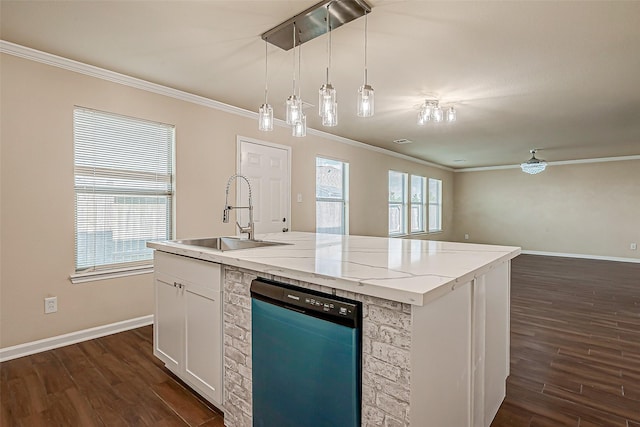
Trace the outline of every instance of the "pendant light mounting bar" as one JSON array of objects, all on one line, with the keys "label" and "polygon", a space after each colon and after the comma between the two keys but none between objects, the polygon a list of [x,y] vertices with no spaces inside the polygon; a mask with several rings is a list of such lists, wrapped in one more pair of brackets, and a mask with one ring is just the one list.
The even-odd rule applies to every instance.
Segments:
[{"label": "pendant light mounting bar", "polygon": [[324,0],[271,29],[261,35],[262,39],[284,50],[289,50],[294,47],[291,36],[294,24],[298,32],[298,38],[297,43],[302,44],[326,33],[327,31],[327,26],[325,21],[327,12],[327,5],[331,4],[329,9],[331,25],[331,31],[364,15],[371,12],[371,6],[367,4],[364,0]]}]

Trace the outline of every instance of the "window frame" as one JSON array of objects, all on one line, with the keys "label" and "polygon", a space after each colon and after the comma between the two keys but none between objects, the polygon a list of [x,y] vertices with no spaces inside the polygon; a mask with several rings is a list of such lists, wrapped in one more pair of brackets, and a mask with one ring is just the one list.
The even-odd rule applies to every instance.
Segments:
[{"label": "window frame", "polygon": [[[437,233],[443,231],[442,211],[443,199],[443,193],[442,189],[443,185],[443,180],[435,178],[428,178],[428,185],[427,189],[428,193],[428,208],[429,212],[427,217],[428,221],[427,227],[428,233]],[[431,182],[438,182],[438,188],[437,201],[432,203],[431,199]],[[432,217],[431,212],[431,207],[436,207],[437,211],[437,228],[431,228]]]},{"label": "window frame", "polygon": [[[427,197],[428,195],[426,185],[427,179],[425,176],[409,174],[409,187],[410,191],[409,204],[409,234],[423,234],[427,232],[428,223],[427,222],[428,218],[427,211]],[[413,202],[413,178],[420,178],[420,189],[422,196],[422,200],[419,202]],[[413,214],[413,206],[420,206],[421,216],[420,220],[422,225],[421,229],[414,230],[412,225],[414,217]]]},{"label": "window frame", "polygon": [[[315,180],[316,188],[315,192],[316,224],[315,228],[317,233],[322,234],[335,234],[319,230],[317,217],[318,213],[318,202],[325,203],[337,203],[341,204],[341,220],[340,235],[349,235],[349,163],[345,161],[324,156],[317,155],[315,158]],[[338,163],[340,164],[342,169],[341,198],[331,197],[318,197],[318,173],[319,161],[324,161]]]},{"label": "window frame", "polygon": [[[162,238],[171,239],[174,234],[175,220],[175,126],[129,116],[78,106],[73,108],[74,219],[74,273],[70,275],[71,283],[76,283],[153,272],[153,256],[136,259],[137,254],[128,255],[131,259],[118,262],[113,259],[103,262],[94,258],[89,263],[81,264],[83,254],[79,247],[79,232],[84,227],[104,227],[108,220],[113,220],[113,210],[127,209],[138,204],[151,206],[161,201],[162,209],[159,218],[161,222]],[[106,129],[127,130],[138,125],[146,128],[142,132],[151,130],[154,135],[149,137],[158,150],[148,154],[162,166],[160,171],[155,167],[145,167],[149,159],[142,155],[139,169],[128,163],[124,154],[117,152],[117,148],[92,147],[97,141],[109,144],[113,140]],[[127,242],[113,242],[114,247],[124,243],[138,247],[140,242],[146,247],[146,242],[156,240],[155,236],[148,238],[148,229],[138,228],[145,216],[144,210],[131,217],[125,212],[126,224],[110,230],[132,233],[133,239]],[[114,198],[105,205],[95,205],[95,197]],[[88,156],[101,155],[95,163],[87,162]],[[82,212],[87,203],[94,203],[92,210]],[[103,220],[90,218],[106,214]],[[119,255],[116,251],[108,252],[110,257]],[[92,127],[101,125],[107,122],[102,129]],[[145,145],[131,147],[141,150]],[[91,136],[83,136],[89,129]],[[87,200],[83,207],[82,199]],[[101,207],[109,210],[100,211]]]},{"label": "window frame", "polygon": [[[407,231],[409,227],[408,220],[408,180],[409,174],[401,171],[389,170],[388,175],[388,234],[390,237],[394,237],[407,235]],[[400,174],[402,179],[402,193],[400,202],[394,201],[391,200],[391,180],[392,174]],[[392,206],[400,208],[400,232],[392,232],[390,227],[391,223],[391,210]]]}]

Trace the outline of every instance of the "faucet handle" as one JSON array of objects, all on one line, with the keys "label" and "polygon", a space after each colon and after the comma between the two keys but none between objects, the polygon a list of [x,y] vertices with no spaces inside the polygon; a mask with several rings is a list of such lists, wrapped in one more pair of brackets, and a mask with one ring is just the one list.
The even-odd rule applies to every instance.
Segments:
[{"label": "faucet handle", "polygon": [[230,211],[229,207],[225,207],[223,211],[223,223],[228,223],[229,221],[229,211]]}]

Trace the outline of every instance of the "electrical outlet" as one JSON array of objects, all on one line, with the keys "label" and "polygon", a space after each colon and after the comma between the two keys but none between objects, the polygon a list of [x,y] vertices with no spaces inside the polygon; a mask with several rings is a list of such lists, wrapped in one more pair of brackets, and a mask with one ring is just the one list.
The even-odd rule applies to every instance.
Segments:
[{"label": "electrical outlet", "polygon": [[53,296],[55,297],[49,297],[44,299],[44,304],[45,314],[48,314],[52,313],[57,312],[57,297]]},{"label": "electrical outlet", "polygon": [[637,250],[637,243],[631,243],[630,245],[630,249],[633,250]]},{"label": "electrical outlet", "polygon": [[469,239],[469,234],[464,234],[464,239],[467,240]]}]

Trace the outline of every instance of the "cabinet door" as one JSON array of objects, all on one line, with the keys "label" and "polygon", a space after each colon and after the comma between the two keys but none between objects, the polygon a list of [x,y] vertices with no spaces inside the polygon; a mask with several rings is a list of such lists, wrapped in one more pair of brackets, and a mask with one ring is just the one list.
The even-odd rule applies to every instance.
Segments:
[{"label": "cabinet door", "polygon": [[458,286],[451,292],[423,306],[412,306],[411,379],[411,401],[410,405],[411,426],[458,427],[467,427],[471,425],[471,356],[472,334],[471,326],[472,284],[469,282]]},{"label": "cabinet door", "polygon": [[164,362],[169,369],[177,374],[181,364],[184,344],[183,334],[184,328],[184,307],[181,289],[171,277],[162,274],[156,273],[155,280],[155,308],[154,331],[154,355]]},{"label": "cabinet door", "polygon": [[184,295],[185,301],[185,360],[184,365],[186,380],[194,386],[198,388],[201,393],[219,403],[222,403],[222,339],[221,292],[212,290],[198,284],[189,283],[186,287]]},{"label": "cabinet door", "polygon": [[486,311],[485,362],[484,399],[484,425],[489,426],[497,412],[506,394],[506,380],[509,374],[510,358],[510,262],[506,262],[487,273],[485,277],[486,297]]}]

